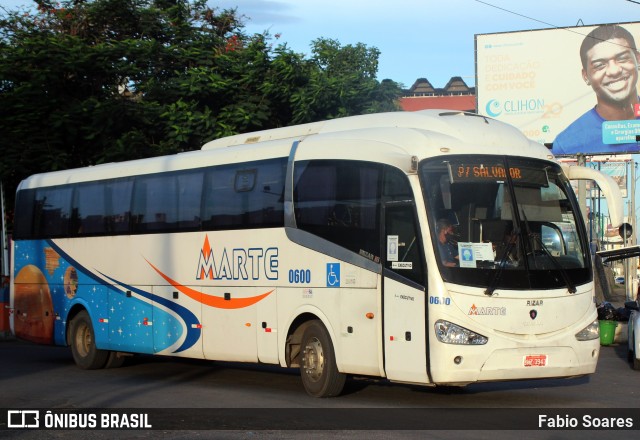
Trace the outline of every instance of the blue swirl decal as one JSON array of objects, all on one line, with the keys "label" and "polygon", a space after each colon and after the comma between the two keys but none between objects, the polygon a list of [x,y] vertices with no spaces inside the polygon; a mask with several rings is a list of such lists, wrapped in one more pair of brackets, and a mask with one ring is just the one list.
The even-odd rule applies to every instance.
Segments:
[{"label": "blue swirl decal", "polygon": [[183,343],[174,353],[180,352],[190,348],[198,341],[201,335],[201,330],[199,321],[195,315],[188,309],[174,302],[167,299],[143,290],[134,287],[99,272],[103,276],[124,288],[125,290],[129,290],[158,304],[162,305],[176,313],[183,321],[185,325],[187,333],[186,337]]},{"label": "blue swirl decal", "polygon": [[[172,311],[182,319],[187,332],[185,340],[179,348],[173,352],[177,353],[191,348],[199,339],[201,335],[201,327],[198,318],[188,309],[174,302],[151,293],[128,285],[113,278],[99,271],[96,271],[105,278],[120,286],[125,290],[130,290],[147,299],[163,306]],[[105,280],[101,278],[78,262],[51,240],[45,240],[49,246],[63,259],[81,273],[98,284],[109,288],[113,287],[105,282]],[[172,336],[166,335],[156,341],[157,344],[156,351],[169,346],[180,336],[181,330]],[[96,307],[107,307],[107,302],[106,297],[96,302],[90,301]],[[152,313],[162,312],[162,314],[169,316],[164,320],[175,319],[161,309],[157,309]],[[136,351],[145,352],[149,352],[140,345]],[[130,351],[131,347],[120,347],[126,351]],[[119,294],[124,295],[124,291],[116,290]],[[140,299],[135,301],[143,303]],[[116,344],[115,349],[119,349]],[[99,334],[95,337],[101,337]]]}]

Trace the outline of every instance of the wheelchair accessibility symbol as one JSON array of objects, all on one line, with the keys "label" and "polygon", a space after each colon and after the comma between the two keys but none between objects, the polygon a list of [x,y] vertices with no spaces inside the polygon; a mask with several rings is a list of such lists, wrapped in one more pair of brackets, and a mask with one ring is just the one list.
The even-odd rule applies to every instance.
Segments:
[{"label": "wheelchair accessibility symbol", "polygon": [[327,287],[340,287],[340,263],[327,263]]}]

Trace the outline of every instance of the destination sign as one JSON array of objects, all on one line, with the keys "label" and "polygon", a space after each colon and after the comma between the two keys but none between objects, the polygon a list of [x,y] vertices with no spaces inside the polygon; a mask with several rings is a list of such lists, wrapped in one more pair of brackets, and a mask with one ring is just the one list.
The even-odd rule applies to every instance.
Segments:
[{"label": "destination sign", "polygon": [[[466,162],[464,163],[449,163],[451,182],[456,183],[487,181],[493,181],[498,182],[507,180],[507,170],[502,164],[470,163]],[[509,176],[515,184],[520,184],[542,186],[548,186],[548,178],[545,168],[535,168],[519,166],[509,166]]]},{"label": "destination sign", "polygon": [[[506,171],[504,167],[500,166],[467,165],[462,164],[457,166],[455,180],[466,179],[490,179],[494,180],[498,179],[502,180],[506,179]],[[518,180],[522,178],[522,172],[520,168],[514,167],[509,168],[510,177],[515,180]]]}]

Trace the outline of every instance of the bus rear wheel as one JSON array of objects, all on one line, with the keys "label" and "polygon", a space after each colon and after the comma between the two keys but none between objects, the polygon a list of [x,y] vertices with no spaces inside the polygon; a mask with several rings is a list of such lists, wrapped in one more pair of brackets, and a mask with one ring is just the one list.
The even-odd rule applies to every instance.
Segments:
[{"label": "bus rear wheel", "polygon": [[103,368],[106,364],[109,357],[109,351],[98,349],[95,344],[95,335],[90,317],[86,311],[81,311],[72,320],[70,326],[70,344],[74,360],[77,366],[87,370]]},{"label": "bus rear wheel", "polygon": [[303,384],[308,394],[314,397],[330,397],[339,395],[342,391],[346,380],[346,375],[339,372],[336,364],[335,353],[328,332],[320,321],[312,321],[305,330],[302,337],[300,370]]}]

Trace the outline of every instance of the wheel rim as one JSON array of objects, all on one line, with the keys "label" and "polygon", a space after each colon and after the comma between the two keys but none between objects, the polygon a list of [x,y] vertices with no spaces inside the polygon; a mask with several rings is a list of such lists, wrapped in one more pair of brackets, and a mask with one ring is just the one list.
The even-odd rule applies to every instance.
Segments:
[{"label": "wheel rim", "polygon": [[304,349],[303,364],[304,370],[307,376],[314,381],[318,381],[322,376],[324,370],[325,360],[322,345],[317,338],[314,338],[307,343]]},{"label": "wheel rim", "polygon": [[76,336],[76,348],[78,352],[82,357],[86,357],[90,351],[93,344],[91,331],[87,325],[81,324],[78,329]]}]

